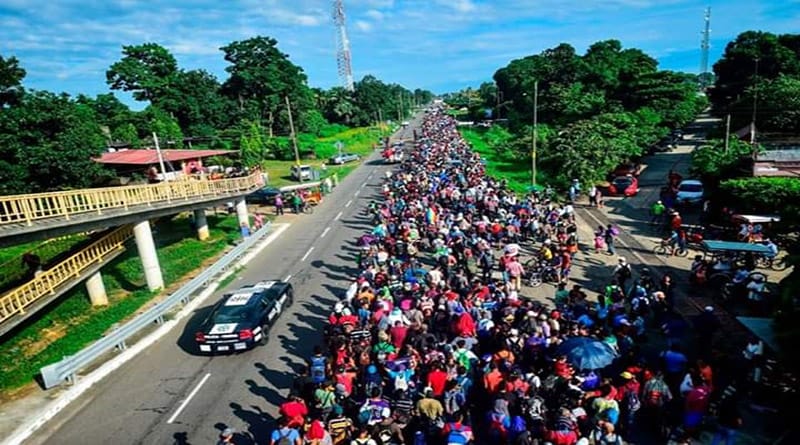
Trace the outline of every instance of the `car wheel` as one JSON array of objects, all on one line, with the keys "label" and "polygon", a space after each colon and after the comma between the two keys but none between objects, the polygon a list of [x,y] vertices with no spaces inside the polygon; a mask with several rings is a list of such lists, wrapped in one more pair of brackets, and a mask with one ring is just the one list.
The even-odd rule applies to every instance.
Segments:
[{"label": "car wheel", "polygon": [[284,306],[288,308],[289,307],[293,305],[294,300],[293,295],[293,291],[289,291],[287,294],[287,297]]}]

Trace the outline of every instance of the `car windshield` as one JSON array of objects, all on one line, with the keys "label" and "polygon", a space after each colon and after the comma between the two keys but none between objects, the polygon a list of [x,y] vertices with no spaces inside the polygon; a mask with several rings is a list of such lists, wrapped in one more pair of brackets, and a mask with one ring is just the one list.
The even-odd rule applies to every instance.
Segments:
[{"label": "car windshield", "polygon": [[217,311],[213,318],[214,323],[220,324],[223,323],[238,323],[247,320],[251,309],[249,305],[227,306],[223,305]]},{"label": "car windshield", "polygon": [[626,177],[618,177],[613,181],[614,185],[618,188],[625,188],[629,187],[632,183],[634,181],[630,178]]},{"label": "car windshield", "polygon": [[686,192],[701,192],[703,191],[703,187],[701,185],[697,184],[681,184],[679,187],[679,191]]}]

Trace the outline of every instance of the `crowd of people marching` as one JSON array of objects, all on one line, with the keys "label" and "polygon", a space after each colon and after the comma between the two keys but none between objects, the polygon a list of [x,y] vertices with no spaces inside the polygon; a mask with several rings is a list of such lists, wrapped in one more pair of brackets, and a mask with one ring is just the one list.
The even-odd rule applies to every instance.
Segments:
[{"label": "crowd of people marching", "polygon": [[[398,169],[386,175],[382,201],[371,204],[367,210],[375,228],[359,239],[358,273],[342,300],[332,308],[324,338],[294,382],[290,395],[280,409],[279,427],[272,432],[270,445],[350,445],[575,444],[622,444],[636,437],[656,437],[663,444],[665,427],[680,426],[687,439],[699,428],[715,394],[729,395],[704,360],[692,361],[681,350],[679,339],[680,323],[671,308],[673,284],[635,270],[621,257],[608,283],[595,283],[596,293],[570,282],[570,270],[579,242],[572,203],[559,204],[544,194],[532,193],[519,198],[503,181],[487,177],[480,159],[459,136],[453,119],[436,109],[426,114],[416,145]],[[533,271],[550,267],[557,287],[551,302],[541,303],[525,297],[523,288]],[[718,440],[732,439],[740,421],[731,396],[713,404],[719,421]],[[664,326],[669,345],[657,360],[642,352],[651,328]],[[587,245],[614,255],[615,227],[600,227]],[[713,308],[707,308],[709,326],[713,328]]]}]

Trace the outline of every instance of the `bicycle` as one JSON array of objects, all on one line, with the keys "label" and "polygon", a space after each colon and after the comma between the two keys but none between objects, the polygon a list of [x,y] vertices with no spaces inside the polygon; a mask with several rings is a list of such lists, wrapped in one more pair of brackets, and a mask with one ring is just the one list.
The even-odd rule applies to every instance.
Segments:
[{"label": "bicycle", "polygon": [[788,266],[785,261],[785,257],[780,257],[780,258],[768,256],[761,255],[756,258],[756,263],[757,267],[779,271],[785,270]]},{"label": "bicycle", "polygon": [[685,257],[689,254],[688,248],[685,247],[681,248],[676,245],[674,246],[671,244],[669,239],[662,239],[658,244],[653,250],[654,254],[658,256],[662,256],[666,257],[673,256]]}]

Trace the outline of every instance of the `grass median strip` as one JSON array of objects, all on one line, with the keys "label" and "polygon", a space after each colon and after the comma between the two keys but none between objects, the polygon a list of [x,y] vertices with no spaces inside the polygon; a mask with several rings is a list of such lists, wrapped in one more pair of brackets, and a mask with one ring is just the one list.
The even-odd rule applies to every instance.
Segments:
[{"label": "grass median strip", "polygon": [[104,307],[92,307],[83,285],[77,286],[29,325],[3,341],[0,356],[0,399],[13,398],[32,382],[41,367],[75,353],[87,345],[103,336],[109,329],[133,315],[158,295],[172,291],[197,270],[210,264],[240,237],[236,216],[220,215],[208,215],[210,238],[204,241],[194,239],[196,234],[187,217],[179,217],[156,224],[154,231],[162,273],[168,288],[156,293],[147,290],[143,277],[142,266],[135,247],[131,246],[127,251],[102,270],[104,280],[110,304]]}]

